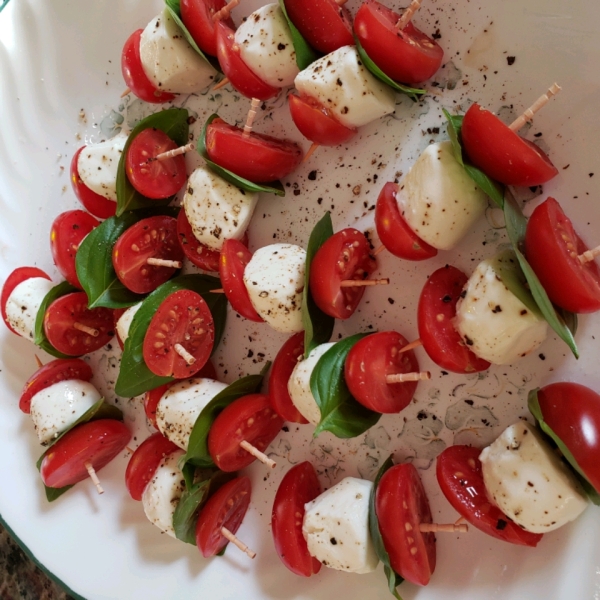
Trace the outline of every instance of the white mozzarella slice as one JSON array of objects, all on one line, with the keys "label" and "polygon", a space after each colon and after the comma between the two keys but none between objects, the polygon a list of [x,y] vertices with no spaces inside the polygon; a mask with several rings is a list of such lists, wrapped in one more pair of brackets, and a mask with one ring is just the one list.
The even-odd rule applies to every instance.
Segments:
[{"label": "white mozzarella slice", "polygon": [[214,80],[217,71],[195,51],[187,41],[182,31],[165,8],[162,13],[152,20],[143,31],[140,41],[140,55],[143,68],[145,73],[157,89],[168,92],[185,94],[202,91]]},{"label": "white mozzarella slice", "polygon": [[183,207],[194,234],[198,241],[213,250],[220,251],[226,238],[240,240],[243,236],[251,220],[258,198],[258,194],[244,191],[229,183],[212,172],[206,167],[197,167],[189,177],[183,201]]},{"label": "white mozzarella slice", "polygon": [[408,225],[423,241],[440,250],[448,250],[454,247],[465,235],[485,211],[487,204],[487,197],[467,174],[464,169],[456,160],[453,153],[451,142],[446,141],[429,145],[413,165],[401,183],[397,198],[400,211]]},{"label": "white mozzarella slice", "polygon": [[241,58],[253,73],[263,81],[273,87],[280,88],[292,85],[299,70],[296,61],[296,55],[290,30],[285,18],[278,4],[268,4],[253,12],[237,29],[234,36],[235,43],[239,46]]},{"label": "white mozzarella slice", "polygon": [[318,361],[325,352],[335,344],[333,343],[326,343],[318,346],[310,352],[307,358],[297,363],[294,368],[288,382],[288,391],[294,405],[306,420],[315,425],[319,424],[321,417],[320,410],[311,391],[310,384],[310,379],[313,371]]},{"label": "white mozzarella slice", "polygon": [[219,393],[228,386],[224,383],[206,378],[194,378],[179,382],[168,389],[158,403],[156,410],[157,427],[162,434],[172,442],[184,450],[187,450],[189,438],[196,420],[203,408]]},{"label": "white mozzarella slice", "polygon": [[121,316],[118,320],[116,326],[116,331],[119,338],[123,344],[124,344],[129,334],[129,330],[134,317],[137,312],[140,308],[143,302],[140,302],[128,308]]},{"label": "white mozzarella slice", "polygon": [[329,109],[344,126],[351,128],[357,128],[395,111],[395,94],[392,89],[374,77],[364,66],[354,46],[344,46],[312,63],[309,67],[299,73],[294,82],[296,89],[303,95],[309,96],[319,101],[325,108]]},{"label": "white mozzarella slice", "polygon": [[373,483],[366,480],[348,477],[344,479],[312,501],[306,504],[302,530],[307,543],[309,553],[323,564],[334,569],[360,574],[374,571],[378,564],[378,559],[370,536],[368,523],[369,499]]},{"label": "white mozzarella slice", "polygon": [[484,482],[489,497],[507,516],[528,531],[535,533],[544,533],[554,530],[575,519],[584,511],[588,504],[584,493],[575,477],[537,430],[526,422],[521,421],[510,426],[488,447],[483,450],[480,457]]},{"label": "white mozzarella slice", "polygon": [[275,330],[284,333],[295,333],[303,330],[301,311],[306,257],[306,251],[297,245],[287,244],[274,244],[258,249],[245,267],[243,279],[252,304],[258,314]]},{"label": "white mozzarella slice", "polygon": [[30,413],[37,434],[41,444],[46,445],[61,433],[67,429],[97,402],[101,399],[100,393],[91,383],[80,380],[66,380],[51,385],[32,396]]},{"label": "white mozzarella slice", "polygon": [[185,488],[184,476],[178,466],[179,459],[184,455],[184,451],[178,450],[163,458],[153,477],[147,485],[142,495],[142,504],[147,518],[163,532],[174,538],[176,537],[173,525],[173,516]]},{"label": "white mozzarella slice", "polygon": [[13,329],[22,336],[33,340],[34,336],[35,323],[38,311],[46,295],[54,286],[53,282],[48,279],[40,277],[32,277],[22,282],[16,286],[8,297],[5,308],[7,319]]},{"label": "white mozzarella slice", "polygon": [[112,138],[100,143],[86,146],[79,155],[77,162],[77,168],[80,178],[90,190],[108,199],[116,202],[117,198],[116,187],[116,181],[118,166],[128,135],[122,132]]}]

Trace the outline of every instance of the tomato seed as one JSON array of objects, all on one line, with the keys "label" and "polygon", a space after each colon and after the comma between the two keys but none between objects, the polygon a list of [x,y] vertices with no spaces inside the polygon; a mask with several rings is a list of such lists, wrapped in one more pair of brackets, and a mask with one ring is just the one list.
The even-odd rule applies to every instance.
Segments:
[{"label": "tomato seed", "polygon": [[158,349],[164,347],[164,343],[162,342],[155,342],[153,347]]}]

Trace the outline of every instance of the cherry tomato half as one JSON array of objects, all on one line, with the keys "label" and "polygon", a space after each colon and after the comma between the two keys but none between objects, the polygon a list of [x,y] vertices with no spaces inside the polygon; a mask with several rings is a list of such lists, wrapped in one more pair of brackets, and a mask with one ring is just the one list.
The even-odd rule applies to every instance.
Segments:
[{"label": "cherry tomato half", "polygon": [[[88,299],[85,292],[74,292],[60,297],[50,304],[45,314],[43,324],[45,333],[52,346],[61,353],[71,356],[78,356],[92,352],[109,343],[115,333],[112,313],[112,309],[102,308],[87,309]],[[97,336],[77,328],[78,324],[97,331]]]},{"label": "cherry tomato half", "polygon": [[439,485],[446,498],[456,511],[470,523],[485,533],[498,539],[515,544],[535,547],[542,538],[542,534],[536,534],[526,531],[512,521],[497,507],[490,502],[487,495],[483,479],[481,463],[479,459],[480,450],[469,446],[456,445],[446,448],[437,458],[436,474]]},{"label": "cherry tomato half", "polygon": [[570,220],[564,213],[558,202],[553,198],[549,198],[534,210],[527,224],[525,240],[525,251],[527,258],[551,300],[560,307],[575,313],[588,313],[600,310],[600,269],[594,260],[582,264],[577,257],[588,249],[575,230]]},{"label": "cherry tomato half", "polygon": [[153,258],[183,262],[184,254],[178,241],[177,230],[177,220],[172,217],[161,215],[140,220],[122,234],[114,245],[112,257],[114,267],[118,278],[127,288],[136,293],[142,294],[149,293],[165,282],[178,270],[174,267],[160,266],[148,264],[148,259]]},{"label": "cherry tomato half", "polygon": [[273,538],[277,554],[288,569],[297,575],[308,577],[319,572],[321,567],[320,561],[310,555],[307,545],[302,533],[302,525],[305,512],[305,504],[315,499],[322,491],[315,469],[310,462],[306,461],[295,466],[288,471],[282,480],[275,496],[272,512],[271,522]]},{"label": "cherry tomato half", "polygon": [[416,468],[410,463],[395,465],[384,473],[377,488],[375,499],[375,509],[384,545],[390,557],[390,563],[394,571],[412,583],[423,586],[428,584],[436,564],[435,533],[421,533],[419,524],[432,522],[432,517],[427,497]]},{"label": "cherry tomato half", "polygon": [[[216,26],[212,16],[227,4],[226,0],[181,0],[180,6],[182,19],[186,27],[194,40],[201,50],[208,55],[213,56],[217,56]],[[231,29],[235,29],[235,25],[230,16],[222,21]]]},{"label": "cherry tomato half", "polygon": [[251,394],[242,397],[229,404],[217,417],[210,429],[208,437],[208,447],[210,455],[219,469],[226,472],[233,472],[241,469],[251,464],[256,458],[239,445],[242,441],[246,441],[263,453],[280,431],[284,423],[282,419],[271,407],[268,396],[263,394]]},{"label": "cherry tomato half", "polygon": [[127,427],[120,421],[113,419],[102,419],[79,425],[67,433],[61,438],[48,450],[41,463],[40,472],[43,481],[46,486],[54,488],[59,488],[74,484],[90,476],[85,463],[90,463],[95,471],[99,471],[121,452],[131,438],[131,434]]},{"label": "cherry tomato half", "polygon": [[377,267],[376,262],[370,255],[369,245],[363,233],[353,228],[348,228],[338,232],[325,241],[314,256],[310,269],[309,281],[311,293],[316,304],[323,312],[337,319],[347,319],[354,313],[365,291],[365,287],[341,287],[341,282],[349,280],[365,280]]},{"label": "cherry tomato half", "polygon": [[185,213],[185,210],[180,209],[177,219],[177,234],[180,245],[186,257],[196,266],[206,271],[215,272],[219,270],[219,261],[220,253],[207,247],[199,242],[195,237],[190,223]]},{"label": "cherry tomato half", "polygon": [[208,500],[199,513],[196,530],[196,543],[203,556],[207,558],[216,555],[227,545],[228,541],[221,533],[223,526],[235,534],[242,522],[250,502],[251,492],[251,486],[250,479],[245,476],[231,480],[216,491]]},{"label": "cherry tomato half", "polygon": [[463,119],[461,133],[464,149],[472,163],[492,178],[508,185],[523,186],[535,186],[545,183],[557,175],[558,171],[544,152],[534,144],[522,138],[514,132],[491,112],[484,109],[475,102],[468,110]]},{"label": "cherry tomato half", "polygon": [[[180,379],[190,377],[199,371],[208,360],[214,346],[214,321],[209,308],[202,296],[190,290],[179,290],[169,295],[160,306],[153,317],[144,338],[143,355],[147,366],[156,375]],[[175,349],[175,345],[179,345],[194,358],[190,365]]]},{"label": "cherry tomato half", "polygon": [[145,413],[147,418],[156,429],[158,429],[156,418],[156,410],[158,404],[166,392],[175,382],[170,382],[146,392],[143,399]]},{"label": "cherry tomato half", "polygon": [[399,185],[392,182],[387,182],[379,194],[376,205],[375,218],[376,230],[381,242],[393,255],[403,259],[416,261],[425,260],[437,255],[437,249],[431,246],[419,238],[412,230],[401,215],[396,197]]},{"label": "cherry tomato half", "polygon": [[471,373],[489,369],[490,363],[476,356],[464,343],[461,337],[454,327],[453,320],[456,315],[456,305],[461,295],[464,286],[468,279],[466,275],[453,266],[446,265],[433,273],[426,282],[420,295],[417,314],[419,334],[425,350],[432,360],[439,366],[450,371],[460,373]]}]

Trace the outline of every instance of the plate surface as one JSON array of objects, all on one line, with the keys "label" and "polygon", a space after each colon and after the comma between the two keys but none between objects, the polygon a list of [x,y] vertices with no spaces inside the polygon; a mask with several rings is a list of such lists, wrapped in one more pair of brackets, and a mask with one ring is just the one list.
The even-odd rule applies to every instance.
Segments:
[{"label": "plate surface", "polygon": [[[33,345],[0,329],[0,515],[43,565],[77,594],[90,599],[170,599],[195,597],[260,599],[325,598],[342,595],[348,600],[390,598],[381,570],[363,577],[326,570],[306,582],[288,573],[275,556],[269,526],[273,493],[290,464],[309,458],[317,467],[325,487],[348,475],[373,478],[379,463],[391,453],[420,467],[436,520],[449,523],[457,517],[438,490],[430,464],[445,446],[454,443],[488,444],[507,425],[526,414],[526,393],[533,387],[557,380],[573,380],[600,389],[597,355],[600,317],[582,316],[577,337],[582,356],[577,362],[552,334],[536,353],[509,367],[495,367],[483,376],[446,375],[419,350],[419,362],[433,377],[419,386],[414,403],[399,416],[386,416],[366,435],[344,443],[324,433],[313,441],[309,426],[290,426],[270,447],[279,464],[271,474],[256,465],[248,470],[253,482],[253,504],[238,534],[259,553],[254,562],[230,548],[223,559],[203,561],[196,549],[161,534],[144,518],[142,506],[129,498],[122,481],[127,459],[123,454],[101,473],[106,493],[98,498],[90,481],[79,485],[52,505],[47,505],[34,463],[41,452],[28,417],[18,410],[17,401],[23,382],[35,369]],[[557,80],[564,91],[538,115],[528,136],[539,133],[560,173],[539,196],[521,189],[520,198],[530,197],[526,212],[549,194],[557,198],[591,247],[600,238],[598,93],[600,89],[600,4],[589,0],[507,0],[503,2],[426,0],[414,21],[429,34],[437,30],[447,57],[431,94],[420,105],[398,96],[395,115],[365,127],[348,147],[321,148],[287,180],[286,198],[261,197],[250,231],[252,249],[277,241],[305,244],[313,224],[330,209],[336,230],[350,226],[373,231],[373,205],[384,182],[400,177],[429,142],[445,138],[441,108],[464,110],[474,100],[507,117],[524,109]],[[0,104],[3,124],[0,139],[0,281],[16,266],[37,265],[59,280],[49,252],[49,226],[56,214],[78,206],[69,183],[69,161],[79,145],[103,139],[148,113],[148,107],[121,94],[120,53],[124,39],[135,29],[142,27],[161,9],[158,1],[93,2],[21,0],[9,4],[0,16]],[[591,508],[576,522],[546,536],[536,550],[511,547],[475,531],[463,536],[438,535],[438,568],[426,590],[405,583],[398,589],[405,600],[469,599],[592,598],[600,595],[600,540],[597,535],[598,510]],[[491,209],[455,252],[441,254],[426,263],[412,264],[381,253],[380,274],[391,277],[391,285],[368,290],[356,316],[336,328],[335,336],[373,329],[397,329],[410,339],[417,336],[415,310],[418,294],[429,273],[449,262],[468,272],[507,241],[503,229],[494,229],[497,217]],[[230,314],[226,336],[217,354],[218,370],[226,382],[259,371],[264,361],[273,358],[285,337]],[[124,409],[138,445],[149,433],[138,400],[116,399],[112,390],[119,353],[114,347],[93,355],[97,386]],[[198,118],[193,130],[196,134],[207,116],[217,110],[226,120],[242,122],[250,103],[227,88],[179,100]],[[256,130],[288,137],[308,146],[289,121],[284,94],[258,113]],[[252,0],[233,12],[237,22],[261,3]],[[200,160],[189,155],[190,170]],[[357,0],[348,1],[352,12],[358,8]]]}]

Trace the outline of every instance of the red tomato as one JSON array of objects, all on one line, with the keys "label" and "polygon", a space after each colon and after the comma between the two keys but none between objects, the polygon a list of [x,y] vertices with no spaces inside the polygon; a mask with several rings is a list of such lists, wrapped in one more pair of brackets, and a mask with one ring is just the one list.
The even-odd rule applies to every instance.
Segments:
[{"label": "red tomato", "polygon": [[156,418],[156,411],[158,403],[166,392],[175,382],[171,382],[150,390],[145,393],[143,402],[145,413],[147,418],[156,429],[158,429]]},{"label": "red tomato", "polygon": [[589,481],[596,490],[600,492],[600,465],[597,458],[600,454],[600,395],[585,386],[576,383],[564,382],[558,382],[544,387],[538,390],[538,399],[542,414],[546,423],[568,448],[577,463]]},{"label": "red tomato", "polygon": [[141,501],[144,490],[153,477],[157,469],[163,458],[171,454],[179,448],[160,433],[155,433],[146,439],[135,451],[132,455],[128,463],[125,475],[125,484],[133,500]]},{"label": "red tomato", "polygon": [[282,480],[275,496],[272,512],[271,522],[273,538],[277,554],[287,568],[297,575],[308,577],[319,572],[321,567],[320,561],[310,555],[302,531],[302,524],[305,512],[305,504],[315,499],[321,492],[321,486],[314,468],[310,462],[306,461],[295,466],[288,471]]},{"label": "red tomato", "polygon": [[393,255],[403,259],[416,261],[425,260],[437,255],[437,249],[431,246],[419,238],[407,224],[400,212],[396,196],[398,189],[398,184],[391,182],[387,182],[379,194],[376,205],[375,218],[376,230],[381,242]]},{"label": "red tomato", "polygon": [[400,373],[419,373],[419,366],[415,355],[412,350],[400,354],[400,349],[407,345],[407,340],[397,332],[390,331],[372,334],[358,341],[351,349],[346,359],[345,366],[345,380],[352,395],[364,406],[374,411],[382,413],[398,413],[409,404],[414,395],[418,382],[386,383],[386,375]]},{"label": "red tomato", "polygon": [[140,29],[133,32],[126,41],[123,48],[121,58],[121,70],[126,84],[133,93],[135,95],[143,101],[151,103],[164,103],[174,99],[175,95],[171,93],[162,91],[156,88],[145,73],[141,60],[140,51],[140,41],[143,30]]},{"label": "red tomato", "polygon": [[300,32],[310,46],[323,54],[328,54],[343,46],[354,45],[351,16],[346,8],[338,5],[334,0],[285,0],[286,11],[291,21]]},{"label": "red tomato", "polygon": [[59,271],[71,285],[80,288],[82,287],[77,276],[75,264],[77,249],[84,238],[99,224],[98,220],[85,211],[79,210],[72,210],[60,214],[54,221],[51,227],[50,240],[51,249],[54,261]]},{"label": "red tomato", "polygon": [[453,320],[456,314],[456,305],[461,295],[464,286],[468,279],[466,275],[454,267],[447,265],[432,273],[424,286],[419,299],[418,310],[418,326],[420,338],[427,353],[437,365],[452,372],[465,373],[479,372],[489,368],[490,363],[476,356],[464,343],[461,337],[454,327]]},{"label": "red tomato", "polygon": [[309,277],[311,293],[316,304],[323,312],[337,319],[347,319],[354,313],[364,293],[365,287],[341,287],[341,282],[348,280],[365,280],[377,267],[376,262],[369,254],[370,250],[369,245],[363,233],[353,228],[347,228],[331,236],[319,249],[315,255],[311,264]]},{"label": "red tomato", "polygon": [[78,160],[81,153],[85,150],[85,145],[77,150],[72,159],[70,169],[71,182],[73,190],[76,196],[85,208],[93,215],[101,219],[105,219],[115,215],[117,203],[93,191],[84,183],[79,174],[78,167]]},{"label": "red tomato", "polygon": [[476,103],[469,108],[463,119],[461,134],[464,149],[472,163],[490,177],[507,185],[526,186],[535,186],[545,183],[557,175],[558,171],[544,152],[534,144],[522,138],[514,132],[491,112],[484,109]]},{"label": "red tomato", "polygon": [[481,450],[468,446],[457,445],[446,448],[437,458],[436,474],[438,482],[443,493],[455,510],[471,524],[491,536],[504,541],[519,545],[535,547],[542,538],[542,534],[536,534],[526,531],[512,521],[497,507],[490,502],[487,495],[483,479],[481,463],[478,458]]},{"label": "red tomato", "polygon": [[154,160],[157,155],[178,148],[177,144],[165,133],[161,129],[149,128],[142,131],[134,138],[129,147],[126,154],[125,166],[128,179],[136,190],[147,198],[156,199],[163,199],[175,195],[187,181],[187,175],[184,155],[179,155],[161,160]]},{"label": "red tomato", "polygon": [[[55,349],[64,354],[71,356],[78,356],[92,352],[109,343],[114,335],[114,328],[112,310],[107,308],[100,308],[88,309],[88,299],[85,292],[73,292],[65,295],[57,299],[49,305],[44,317],[44,330],[48,340]],[[99,334],[93,335],[77,329],[74,325],[82,325],[97,330]]]},{"label": "red tomato", "polygon": [[216,25],[217,57],[224,74],[228,78],[231,85],[240,93],[248,98],[257,98],[261,100],[267,100],[277,95],[280,90],[271,86],[259,78],[244,62],[240,54],[239,47],[234,41],[234,30],[220,20]]},{"label": "red tomato", "polygon": [[219,469],[226,472],[233,472],[241,469],[251,464],[256,458],[239,445],[245,440],[263,453],[280,431],[284,423],[277,413],[272,409],[267,395],[261,394],[252,394],[242,397],[229,404],[217,417],[210,429],[208,437],[208,447],[210,455]]},{"label": "red tomato", "polygon": [[303,151],[296,143],[266,135],[253,133],[245,138],[243,129],[231,125],[220,119],[215,119],[208,127],[206,133],[206,148],[210,160],[243,178],[256,183],[269,182],[286,177],[296,169],[303,159]]},{"label": "red tomato", "polygon": [[257,322],[263,322],[263,319],[257,313],[252,304],[243,280],[244,269],[252,257],[251,251],[239,241],[228,238],[223,244],[220,256],[219,269],[219,273],[223,288],[229,302],[234,310],[247,319]]},{"label": "red tomato", "polygon": [[286,421],[305,424],[308,422],[301,414],[294,405],[288,391],[288,384],[291,374],[299,359],[304,354],[304,332],[299,332],[290,337],[284,344],[278,353],[273,363],[269,380],[269,396],[271,405],[280,417]]},{"label": "red tomato", "polygon": [[114,267],[118,278],[129,290],[141,294],[149,293],[168,280],[178,270],[173,267],[158,266],[148,264],[148,259],[155,258],[183,262],[184,254],[178,241],[177,230],[177,220],[172,217],[161,215],[140,220],[122,234],[114,245],[112,257]]},{"label": "red tomato", "polygon": [[352,129],[343,125],[332,115],[330,111],[315,99],[308,96],[297,96],[290,93],[288,97],[289,107],[292,120],[303,136],[315,144],[327,146],[335,146],[347,142],[357,133],[357,129]]},{"label": "red tomato", "polygon": [[411,463],[394,465],[382,477],[377,488],[375,500],[375,509],[384,545],[390,557],[390,564],[394,571],[412,583],[423,586],[428,584],[436,564],[435,533],[422,533],[419,528],[421,523],[432,523],[432,517],[427,497],[416,468]]},{"label": "red tomato", "polygon": [[120,308],[118,309],[113,309],[113,322],[114,330],[116,335],[117,341],[122,351],[124,350],[124,342],[122,341],[117,328],[117,324],[122,315],[126,312],[127,308]]},{"label": "red tomato", "polygon": [[[217,56],[216,25],[212,16],[227,4],[226,0],[181,0],[180,7],[182,20],[196,43],[203,52],[208,55],[213,56]],[[235,25],[230,16],[222,21],[231,29],[235,29]]]},{"label": "red tomato", "polygon": [[396,25],[401,15],[374,0],[370,0],[363,3],[356,15],[354,22],[354,31],[366,53],[381,70],[392,79],[403,83],[416,84],[431,78],[440,67],[443,59],[443,50],[436,42],[409,22],[403,29],[399,30]]},{"label": "red tomato", "polygon": [[555,199],[549,198],[535,209],[527,225],[525,240],[525,251],[527,258],[551,300],[560,307],[575,313],[588,313],[600,310],[600,269],[594,260],[582,264],[577,257],[589,249],[575,231],[571,222]]},{"label": "red tomato", "polygon": [[93,374],[90,366],[82,360],[78,359],[56,359],[39,368],[26,382],[23,388],[19,402],[19,408],[26,414],[30,413],[31,400],[34,395],[50,386],[63,381],[73,380],[88,381],[92,380]]},{"label": "red tomato", "polygon": [[231,480],[218,489],[208,500],[199,513],[196,530],[196,543],[203,556],[207,558],[221,552],[228,542],[221,532],[223,526],[235,534],[241,524],[250,503],[251,489],[250,479],[245,476]]},{"label": "red tomato", "polygon": [[48,450],[41,463],[40,472],[43,481],[46,486],[54,488],[59,488],[74,484],[90,476],[85,463],[90,463],[97,473],[114,458],[127,444],[131,438],[131,434],[127,427],[120,421],[113,419],[102,419],[78,425],[62,437]]},{"label": "red tomato", "polygon": [[[143,355],[147,366],[156,375],[180,379],[190,377],[199,371],[208,360],[214,346],[214,324],[212,314],[202,296],[190,290],[179,290],[169,295],[159,307],[152,319],[145,336],[143,346]],[[174,345],[181,345],[195,360],[191,365],[175,351]]]},{"label": "red tomato", "polygon": [[3,285],[0,297],[0,310],[4,321],[9,330],[18,335],[20,335],[9,323],[7,316],[6,309],[7,301],[14,290],[18,285],[31,278],[44,278],[50,280],[50,277],[44,272],[42,270],[35,267],[19,267],[10,274]]}]

